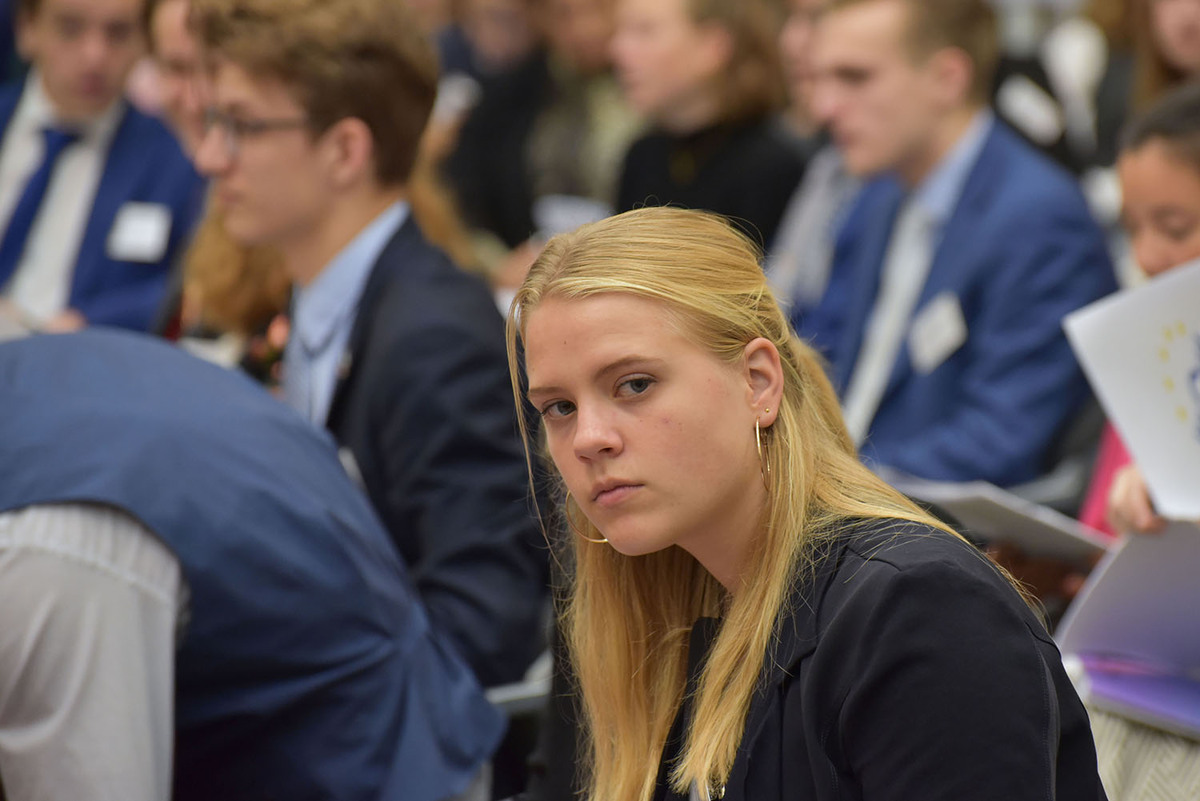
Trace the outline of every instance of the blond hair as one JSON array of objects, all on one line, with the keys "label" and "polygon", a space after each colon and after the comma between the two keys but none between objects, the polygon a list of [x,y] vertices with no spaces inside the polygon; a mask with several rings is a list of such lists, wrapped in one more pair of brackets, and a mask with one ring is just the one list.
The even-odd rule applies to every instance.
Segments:
[{"label": "blond hair", "polygon": [[239,66],[255,76],[278,79],[294,91],[314,133],[321,134],[343,118],[358,118],[370,129],[375,147],[375,176],[381,184],[389,186],[406,182],[413,168],[421,138],[437,92],[438,66],[433,47],[405,3],[397,0],[192,0],[191,24],[207,51]]},{"label": "blond hair", "polygon": [[[692,556],[677,547],[635,558],[572,535],[566,559],[573,566],[561,623],[579,682],[586,738],[582,777],[589,801],[646,801],[654,791],[659,766],[646,756],[661,753],[685,692],[689,631],[699,617],[723,613],[723,619],[700,677],[684,747],[669,776],[675,789],[685,794],[693,783],[703,788],[725,784],[742,738],[746,714],[788,599],[815,565],[818,544],[836,537],[851,518],[890,518],[943,527],[861,465],[841,418],[839,403],[816,353],[796,337],[766,284],[754,244],[719,215],[669,208],[638,209],[551,239],[515,297],[507,327],[511,376],[518,405],[523,403],[519,348],[529,318],[546,298],[575,299],[606,293],[624,293],[658,301],[700,345],[730,364],[741,357],[745,346],[759,336],[770,340],[780,353],[784,374],[781,404],[774,424],[762,432],[768,499],[744,574],[756,577],[732,597]],[[594,539],[602,536],[568,496],[563,513],[578,533]]]}]

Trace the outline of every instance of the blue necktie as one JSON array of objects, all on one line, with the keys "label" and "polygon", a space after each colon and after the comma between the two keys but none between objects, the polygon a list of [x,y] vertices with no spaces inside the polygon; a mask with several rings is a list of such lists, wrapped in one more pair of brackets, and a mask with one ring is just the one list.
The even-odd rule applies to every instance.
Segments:
[{"label": "blue necktie", "polygon": [[42,130],[45,142],[43,161],[29,179],[12,214],[0,245],[0,288],[7,283],[19,265],[30,232],[50,182],[56,161],[65,149],[79,138],[77,133],[49,127]]}]

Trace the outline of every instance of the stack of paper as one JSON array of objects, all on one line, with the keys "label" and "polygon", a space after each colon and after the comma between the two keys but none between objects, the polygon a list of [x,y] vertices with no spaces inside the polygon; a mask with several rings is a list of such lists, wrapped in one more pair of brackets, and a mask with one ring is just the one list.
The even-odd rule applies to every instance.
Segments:
[{"label": "stack of paper", "polygon": [[1088,678],[1081,692],[1091,704],[1159,728],[1200,739],[1200,622],[1196,621],[1200,603],[1200,528],[1188,523],[1174,523],[1163,534],[1130,536],[1097,567],[1059,626],[1057,638],[1064,654],[1081,657]]},{"label": "stack of paper", "polygon": [[[1079,657],[1087,674],[1082,694],[1093,705],[1172,732],[1200,739],[1200,580],[1200,527],[1188,522],[1174,522],[1163,535],[1132,535],[1103,560],[1070,608],[1056,634],[1065,655]],[[1100,401],[1145,478],[1156,509],[1166,517],[1184,521],[1200,519],[1200,262],[1174,270],[1143,286],[1098,302],[1068,317],[1064,327]]]},{"label": "stack of paper", "polygon": [[1105,551],[1109,543],[1108,537],[1052,509],[1028,501],[989,483],[983,481],[956,483],[925,480],[881,466],[877,473],[895,488],[917,501],[932,505],[951,516],[971,539],[985,543],[1007,543],[1017,546],[1028,556],[1060,559],[1089,569]]}]

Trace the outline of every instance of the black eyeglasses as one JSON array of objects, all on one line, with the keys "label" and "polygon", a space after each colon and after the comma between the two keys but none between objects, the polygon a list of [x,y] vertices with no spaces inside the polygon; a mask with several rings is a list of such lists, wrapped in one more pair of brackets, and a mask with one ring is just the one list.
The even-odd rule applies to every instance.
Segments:
[{"label": "black eyeglasses", "polygon": [[222,145],[230,160],[236,159],[240,141],[246,137],[260,136],[270,132],[297,129],[306,127],[310,124],[308,118],[274,119],[248,118],[236,116],[211,107],[204,112],[205,136],[216,130],[222,138]]}]

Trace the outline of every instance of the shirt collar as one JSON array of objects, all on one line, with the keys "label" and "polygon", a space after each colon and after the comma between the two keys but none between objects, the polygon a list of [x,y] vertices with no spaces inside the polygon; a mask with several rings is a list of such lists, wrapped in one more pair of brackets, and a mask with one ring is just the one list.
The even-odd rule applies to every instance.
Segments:
[{"label": "shirt collar", "polygon": [[919,206],[931,223],[940,227],[946,224],[958,202],[967,179],[981,152],[994,123],[994,113],[985,107],[973,117],[966,130],[951,150],[913,191],[911,196],[912,202]]},{"label": "shirt collar", "polygon": [[119,98],[97,116],[83,123],[66,126],[62,125],[52,102],[46,93],[38,70],[33,68],[27,78],[16,116],[28,126],[39,131],[48,127],[67,127],[79,133],[81,141],[87,142],[101,148],[106,148],[111,141],[127,109],[126,100]]},{"label": "shirt collar", "polygon": [[328,346],[340,325],[348,322],[353,316],[366,281],[377,260],[391,237],[408,216],[408,205],[398,200],[382,212],[336,255],[309,285],[297,290],[293,314],[293,323],[297,337],[310,354],[318,353]]}]

